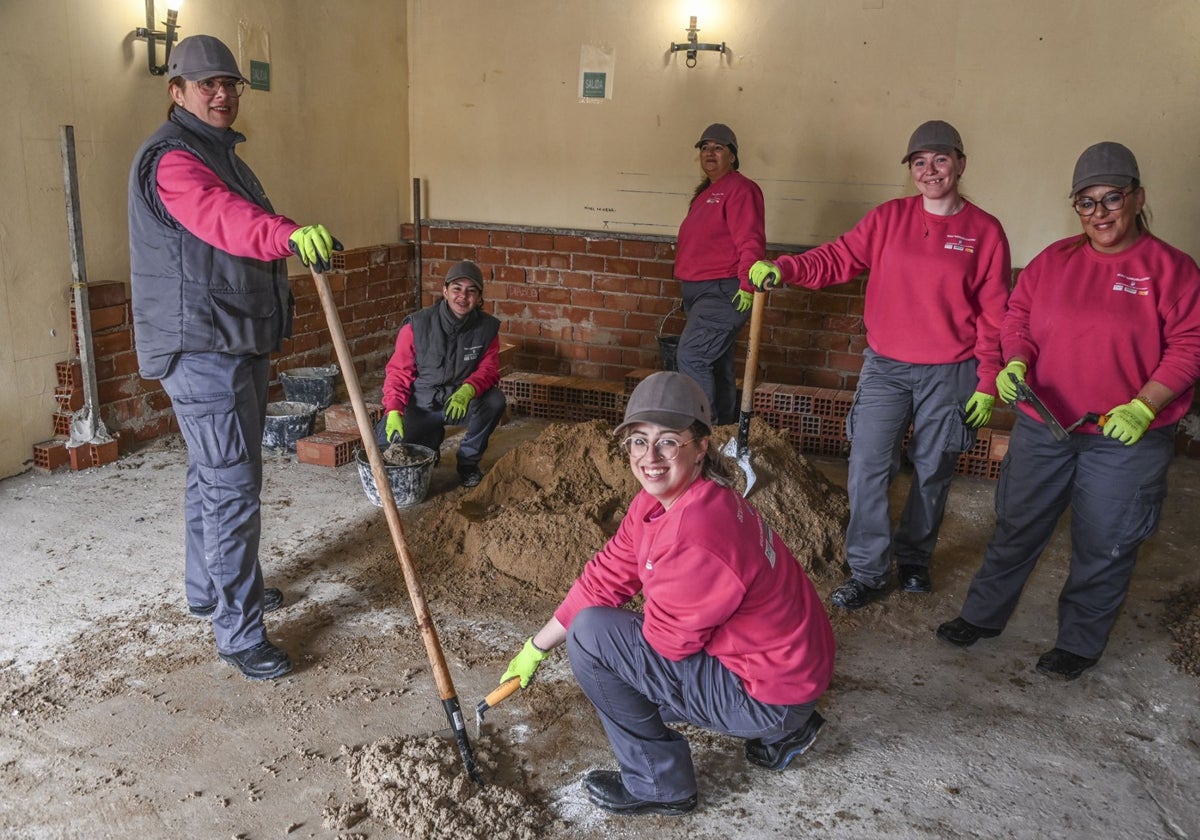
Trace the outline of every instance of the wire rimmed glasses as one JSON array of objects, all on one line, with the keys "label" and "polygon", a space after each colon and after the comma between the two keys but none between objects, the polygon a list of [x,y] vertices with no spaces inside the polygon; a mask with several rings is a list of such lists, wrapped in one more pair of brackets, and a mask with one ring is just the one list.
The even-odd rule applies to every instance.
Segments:
[{"label": "wire rimmed glasses", "polygon": [[630,456],[635,459],[640,459],[646,456],[652,447],[659,458],[668,461],[672,461],[676,459],[683,448],[695,442],[695,438],[684,441],[671,437],[658,438],[652,445],[648,438],[640,435],[631,435],[622,440],[621,445]]}]

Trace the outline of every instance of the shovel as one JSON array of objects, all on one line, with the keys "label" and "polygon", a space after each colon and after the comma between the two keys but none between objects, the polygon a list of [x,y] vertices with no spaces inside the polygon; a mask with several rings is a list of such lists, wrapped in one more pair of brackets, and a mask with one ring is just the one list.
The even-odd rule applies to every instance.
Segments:
[{"label": "shovel", "polygon": [[352,404],[358,429],[371,466],[373,476],[411,601],[444,709],[455,736],[460,754],[469,777],[478,784],[483,783],[466,734],[465,722],[433,621],[429,613],[422,585],[408,550],[399,514],[358,381],[354,360],[349,349],[336,307],[324,274],[311,267],[312,275],[322,304],[337,356]]},{"label": "shovel", "polygon": [[722,450],[722,454],[734,459],[745,475],[746,481],[743,497],[747,497],[756,482],[756,475],[751,462],[751,454],[748,441],[753,402],[755,372],[757,367],[765,293],[756,291],[753,296],[750,324],[749,342],[743,379],[741,402],[737,437],[728,441]]}]

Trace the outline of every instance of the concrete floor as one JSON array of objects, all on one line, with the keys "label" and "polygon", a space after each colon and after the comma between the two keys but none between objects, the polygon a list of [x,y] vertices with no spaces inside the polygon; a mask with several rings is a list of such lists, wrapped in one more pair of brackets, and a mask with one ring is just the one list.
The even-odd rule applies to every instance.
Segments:
[{"label": "concrete floor", "polygon": [[[358,535],[382,533],[378,511],[366,504],[353,466],[328,471],[279,456],[266,463],[263,557],[269,579],[285,588],[290,603],[268,622],[272,636],[293,651],[298,671],[275,684],[251,684],[215,659],[207,629],[183,610],[180,551],[183,448],[167,439],[99,470],[20,475],[0,482],[0,573],[5,581],[0,627],[0,832],[5,838],[183,837],[398,837],[397,832],[368,819],[346,834],[322,824],[322,807],[351,797],[338,749],[402,731],[427,733],[445,727],[411,624],[411,609],[395,588],[396,569],[354,549]],[[603,818],[578,791],[578,773],[589,764],[607,766],[604,744],[586,717],[538,722],[527,707],[513,704],[501,719],[510,726],[541,726],[539,740],[522,749],[530,786],[569,824],[563,837],[842,837],[1199,838],[1200,682],[1167,663],[1171,639],[1160,621],[1164,599],[1198,578],[1200,461],[1176,461],[1161,531],[1144,548],[1128,602],[1101,665],[1071,684],[1047,680],[1032,669],[1038,655],[1053,644],[1057,590],[1065,576],[1068,542],[1060,527],[1005,634],[962,652],[935,641],[932,629],[955,614],[991,530],[993,483],[956,479],[936,560],[933,595],[895,595],[835,624],[840,649],[835,683],[821,705],[830,723],[801,771],[748,777],[735,748],[718,742],[696,749],[705,786],[700,811],[685,820]],[[511,649],[541,616],[439,615],[463,706],[489,692]],[[502,427],[485,464],[538,433],[540,424],[521,420]],[[450,465],[436,473],[431,498],[457,492]],[[570,669],[558,661],[545,679],[570,691]],[[844,461],[813,459],[836,482],[844,483]],[[501,637],[486,654],[465,653],[479,636]]]}]

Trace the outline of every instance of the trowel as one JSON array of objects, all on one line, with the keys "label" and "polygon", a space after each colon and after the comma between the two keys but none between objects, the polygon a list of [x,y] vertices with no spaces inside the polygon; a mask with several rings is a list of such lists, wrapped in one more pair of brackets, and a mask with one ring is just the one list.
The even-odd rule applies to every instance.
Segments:
[{"label": "trowel", "polygon": [[480,701],[476,707],[476,719],[477,735],[481,734],[484,721],[484,715],[487,711],[513,694],[520,688],[520,676],[514,676],[489,693],[484,700]]}]

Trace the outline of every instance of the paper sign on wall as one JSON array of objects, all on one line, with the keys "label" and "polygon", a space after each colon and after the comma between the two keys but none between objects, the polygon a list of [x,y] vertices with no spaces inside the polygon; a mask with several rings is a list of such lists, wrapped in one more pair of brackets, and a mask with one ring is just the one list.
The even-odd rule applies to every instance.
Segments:
[{"label": "paper sign on wall", "polygon": [[262,27],[243,20],[238,24],[239,66],[243,73],[249,72],[250,86],[252,90],[270,91],[270,34]]},{"label": "paper sign on wall", "polygon": [[585,45],[581,47],[578,96],[581,102],[598,102],[612,99],[613,75],[615,63],[615,50],[610,47]]}]

